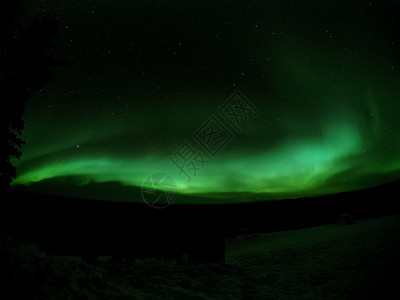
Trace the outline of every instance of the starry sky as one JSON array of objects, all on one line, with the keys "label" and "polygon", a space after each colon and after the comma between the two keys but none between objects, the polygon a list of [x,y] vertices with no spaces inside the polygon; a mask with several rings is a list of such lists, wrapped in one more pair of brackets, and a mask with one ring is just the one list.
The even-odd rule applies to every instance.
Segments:
[{"label": "starry sky", "polygon": [[[400,28],[400,1],[110,1],[64,1],[31,0],[23,2],[17,20],[26,27],[41,16],[53,16],[60,24],[58,37],[54,42],[57,57],[67,63],[54,71],[56,78],[30,99],[26,105],[23,154],[20,160],[15,162],[18,174],[13,183],[15,187],[42,192],[110,200],[142,201],[139,190],[149,184],[149,175],[166,173],[175,185],[182,203],[208,198],[212,203],[293,198],[326,194],[359,189],[400,179],[400,84],[400,37],[396,28]],[[236,111],[236,118],[228,113]]]}]

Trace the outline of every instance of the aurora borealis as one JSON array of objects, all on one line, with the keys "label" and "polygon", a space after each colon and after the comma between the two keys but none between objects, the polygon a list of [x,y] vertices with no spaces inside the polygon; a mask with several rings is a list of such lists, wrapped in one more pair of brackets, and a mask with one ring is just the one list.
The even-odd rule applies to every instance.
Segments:
[{"label": "aurora borealis", "polygon": [[[24,117],[25,124],[22,160],[15,162],[18,173],[13,185],[43,192],[58,191],[67,195],[66,187],[74,186],[73,196],[82,196],[79,189],[104,186],[116,189],[106,192],[93,191],[84,195],[118,201],[125,187],[141,187],[148,175],[165,171],[174,178],[179,194],[194,194],[217,199],[246,194],[253,200],[283,199],[355,190],[400,179],[400,94],[399,33],[393,28],[400,27],[399,1],[223,1],[215,2],[173,1],[68,1],[31,1],[24,3],[18,19],[24,25],[43,15],[55,17],[60,23],[59,38],[55,41],[57,56],[68,64],[54,71],[57,77],[28,102]],[[258,116],[243,122],[242,130],[216,157],[212,157],[189,183],[170,163],[169,156],[199,128],[235,90],[239,90],[259,111]],[[140,196],[130,195],[121,198],[140,201]]]}]

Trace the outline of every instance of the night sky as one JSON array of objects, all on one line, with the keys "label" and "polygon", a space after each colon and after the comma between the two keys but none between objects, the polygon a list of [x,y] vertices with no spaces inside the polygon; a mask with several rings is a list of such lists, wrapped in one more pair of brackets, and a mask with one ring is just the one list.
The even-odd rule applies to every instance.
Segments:
[{"label": "night sky", "polygon": [[[26,27],[41,16],[52,16],[60,22],[59,35],[55,41],[56,56],[67,64],[54,70],[56,78],[30,99],[24,113],[25,129],[21,160],[16,162],[18,175],[13,184],[28,190],[111,200],[142,201],[138,190],[151,174],[166,173],[175,181],[180,201],[185,202],[184,193],[216,198],[215,203],[223,200],[244,201],[292,198],[354,190],[400,179],[400,84],[400,37],[395,28],[400,28],[400,1],[97,1],[63,1],[32,0],[24,2],[17,20]],[[234,126],[223,115],[221,106],[229,102],[239,115],[239,126]],[[194,137],[213,140],[213,151],[209,151]],[[240,102],[230,102],[230,95],[240,95]],[[207,135],[213,128],[217,135]],[[246,109],[239,110],[242,103]]]}]

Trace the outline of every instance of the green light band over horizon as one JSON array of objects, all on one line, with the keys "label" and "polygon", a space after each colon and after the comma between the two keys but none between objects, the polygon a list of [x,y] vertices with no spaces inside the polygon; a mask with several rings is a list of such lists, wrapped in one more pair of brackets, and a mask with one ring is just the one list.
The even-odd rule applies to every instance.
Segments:
[{"label": "green light band over horizon", "polygon": [[[377,8],[361,1],[347,11],[326,1],[324,10],[310,4],[307,9],[297,4],[280,4],[275,8],[260,3],[249,9],[248,18],[244,19],[227,14],[201,25],[195,15],[175,28],[173,8],[164,8],[170,12],[153,10],[152,15],[159,23],[146,19],[138,7],[128,13],[134,25],[127,25],[122,17],[106,28],[99,29],[99,39],[80,32],[73,21],[83,22],[84,14],[59,16],[63,27],[58,43],[60,54],[73,67],[57,69],[57,78],[32,98],[26,106],[23,154],[20,161],[15,161],[18,174],[12,185],[43,192],[55,187],[61,178],[75,178],[71,184],[79,188],[95,183],[99,186],[115,183],[125,187],[141,187],[149,175],[160,172],[168,173],[175,180],[178,194],[220,198],[228,198],[235,194],[248,193],[260,195],[259,200],[294,198],[360,189],[400,179],[400,66],[398,58],[400,43],[390,31],[392,25],[381,20],[380,11],[387,8],[383,4]],[[228,145],[205,164],[190,181],[172,165],[168,157],[200,127],[234,90],[239,90],[259,111],[259,115],[244,122],[241,130]],[[85,25],[88,32],[93,32],[106,16],[108,4],[103,4]],[[201,16],[211,16],[206,8],[199,9]],[[243,8],[238,8],[233,12],[240,16]],[[148,23],[155,24],[151,30],[144,26]],[[149,37],[140,34],[149,30]],[[86,53],[85,59],[80,58],[80,53]]]}]

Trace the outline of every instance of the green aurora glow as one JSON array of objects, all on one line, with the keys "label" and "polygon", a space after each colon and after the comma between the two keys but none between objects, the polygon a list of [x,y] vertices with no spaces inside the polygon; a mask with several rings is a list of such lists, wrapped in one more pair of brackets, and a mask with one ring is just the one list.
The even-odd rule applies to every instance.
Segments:
[{"label": "green aurora glow", "polygon": [[[58,79],[33,98],[26,108],[24,137],[26,141],[21,160],[16,162],[18,175],[13,184],[27,187],[57,178],[72,176],[79,179],[78,187],[93,183],[117,182],[124,186],[140,187],[148,175],[158,172],[167,172],[175,179],[179,193],[229,198],[234,193],[252,193],[264,200],[324,194],[356,189],[400,179],[400,105],[399,64],[395,54],[392,36],[374,23],[376,16],[370,13],[370,19],[354,18],[357,8],[350,8],[350,14],[345,16],[339,8],[332,14],[343,22],[339,26],[331,20],[323,21],[329,11],[322,13],[315,7],[307,22],[296,16],[305,13],[303,9],[290,19],[281,18],[286,10],[274,17],[271,11],[265,20],[256,5],[251,12],[252,17],[241,24],[242,28],[256,27],[259,32],[251,33],[247,29],[231,39],[244,41],[240,51],[227,55],[224,66],[239,60],[247,60],[223,72],[219,68],[204,64],[213,71],[196,75],[199,71],[189,63],[189,75],[167,78],[137,79],[142,70],[120,71],[115,80],[109,69],[114,70],[118,54],[98,70],[91,63],[99,59],[101,49],[94,52],[95,59],[86,61],[84,67],[75,67],[89,83],[82,86],[69,70],[59,70]],[[179,175],[178,170],[171,167],[168,158],[216,109],[236,87],[259,109],[259,117],[246,121],[241,133],[187,183],[185,176]],[[68,48],[67,42],[74,34],[64,31],[60,33],[60,47]],[[64,57],[73,61],[74,57],[64,48]],[[64,17],[63,22],[71,24],[74,16]],[[115,40],[111,42],[111,51],[118,52]],[[93,79],[95,73],[101,73],[101,79]],[[189,31],[182,34],[189,40]],[[210,28],[217,25],[211,20]],[[129,73],[132,80],[125,80]],[[143,68],[150,74],[151,68]],[[109,82],[104,87],[100,82]],[[101,7],[95,9],[101,14]]]}]

